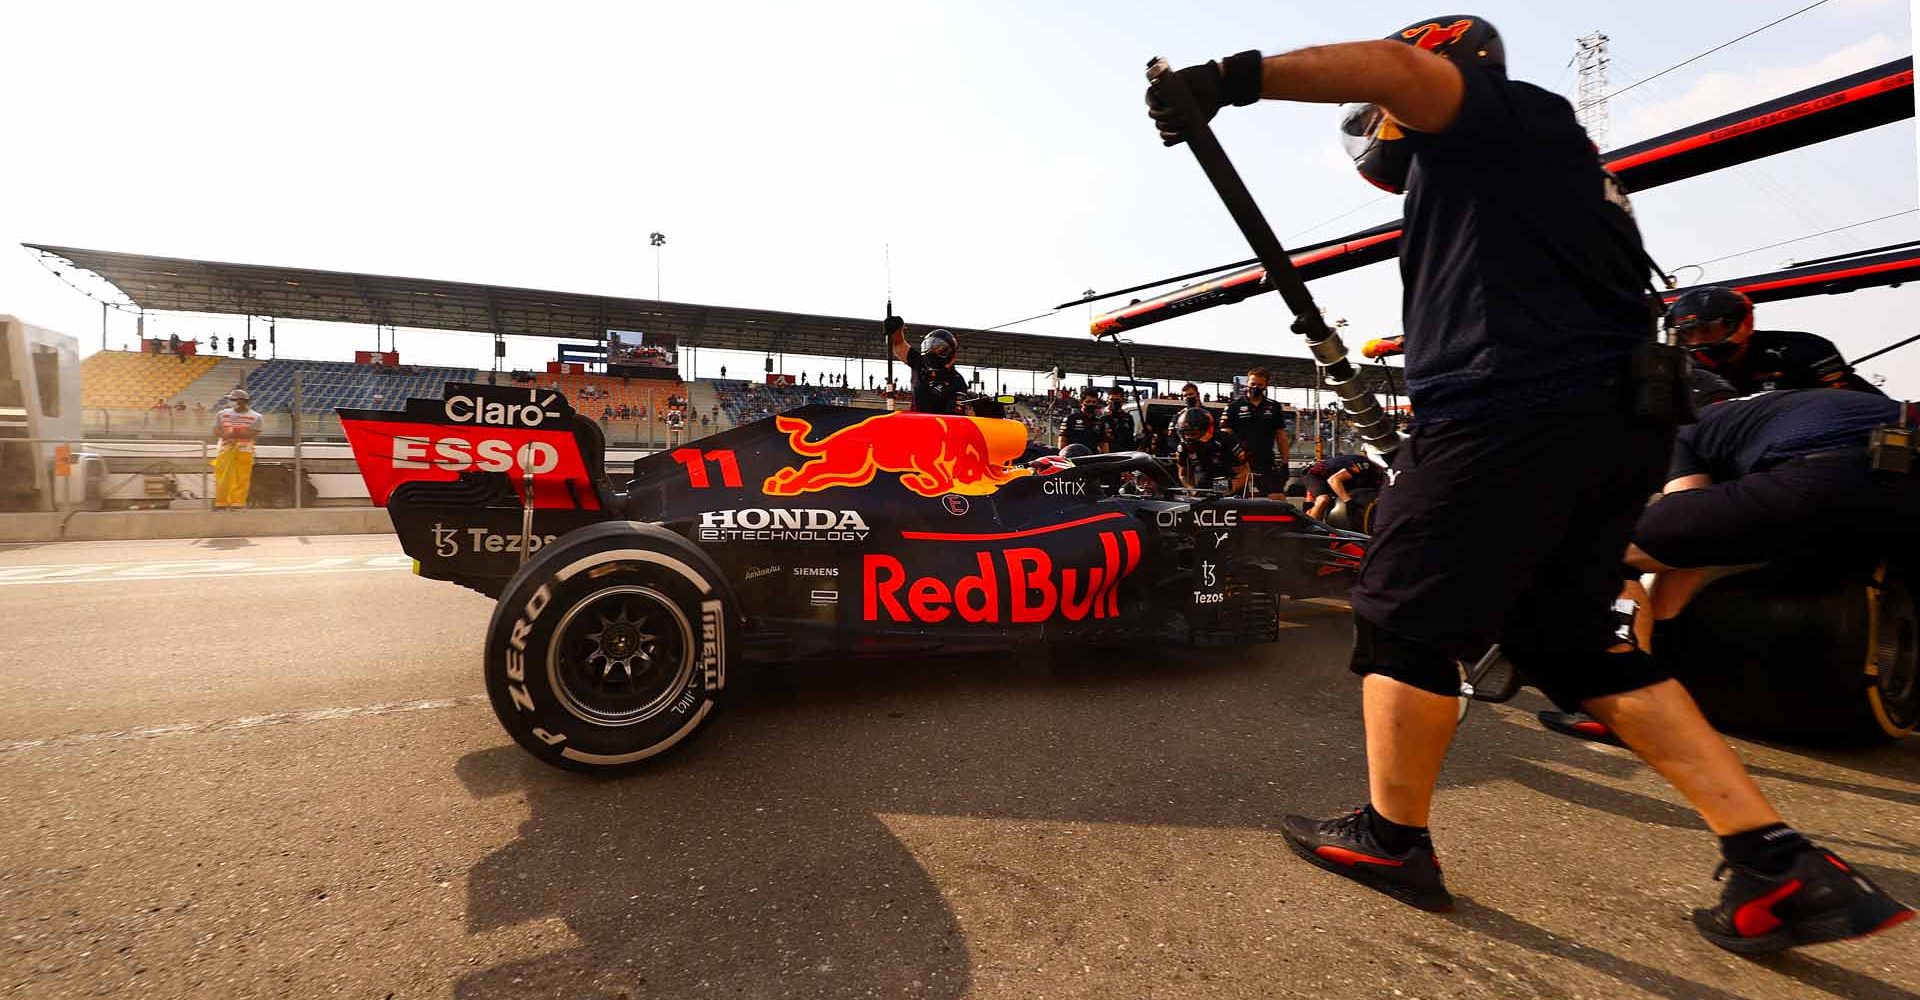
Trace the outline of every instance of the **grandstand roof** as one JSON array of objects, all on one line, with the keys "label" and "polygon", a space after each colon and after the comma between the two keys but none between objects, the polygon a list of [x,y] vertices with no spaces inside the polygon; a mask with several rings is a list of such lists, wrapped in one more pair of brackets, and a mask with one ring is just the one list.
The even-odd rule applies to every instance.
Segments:
[{"label": "grandstand roof", "polygon": [[[635,330],[685,346],[882,360],[885,356],[878,318],[852,318],[541,290],[428,279],[186,259],[35,244],[23,244],[100,275],[143,310],[211,313],[596,340],[609,328]],[[1114,345],[1096,340],[949,327],[963,339],[963,364],[1042,372],[1058,365],[1071,372],[1111,372],[1118,368]],[[1135,343],[1128,348],[1143,378],[1221,380],[1260,364],[1269,368],[1275,386],[1307,388],[1318,381],[1310,358]],[[1294,344],[1291,334],[1276,334],[1276,338]]]}]

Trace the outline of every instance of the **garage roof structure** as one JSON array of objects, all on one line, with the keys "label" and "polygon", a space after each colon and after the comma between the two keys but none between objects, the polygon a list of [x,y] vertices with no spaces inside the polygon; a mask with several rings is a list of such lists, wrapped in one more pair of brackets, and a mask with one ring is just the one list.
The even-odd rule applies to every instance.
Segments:
[{"label": "garage roof structure", "polygon": [[[684,347],[885,360],[879,318],[840,317],[358,273],[185,259],[38,244],[24,245],[103,277],[142,310],[227,314],[598,341],[608,329],[638,330]],[[1119,368],[1113,344],[1097,340],[950,327],[964,342],[967,364],[1031,371],[1111,372]],[[1311,388],[1319,384],[1312,359],[1134,343],[1127,348],[1141,378],[1223,381],[1258,364],[1269,368],[1275,387]]]}]

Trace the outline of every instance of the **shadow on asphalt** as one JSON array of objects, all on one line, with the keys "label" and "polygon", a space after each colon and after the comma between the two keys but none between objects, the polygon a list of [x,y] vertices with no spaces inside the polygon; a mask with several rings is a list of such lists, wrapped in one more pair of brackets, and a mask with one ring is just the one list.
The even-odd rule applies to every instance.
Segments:
[{"label": "shadow on asphalt", "polygon": [[[464,756],[455,773],[474,796],[525,795],[528,816],[515,839],[473,867],[468,882],[468,933],[559,918],[579,943],[537,957],[510,960],[464,977],[455,992],[465,998],[563,995],[579,998],[714,994],[959,997],[970,987],[968,945],[940,889],[879,817],[902,814],[1021,820],[1270,829],[1283,812],[1332,813],[1365,796],[1356,682],[1342,668],[1345,630],[1318,628],[1283,633],[1296,646],[1250,658],[1179,650],[1146,664],[1108,663],[1050,672],[1037,656],[862,662],[746,673],[708,735],[649,771],[619,780],[595,779],[549,770],[509,744]],[[1500,726],[1500,754],[1454,754],[1444,786],[1507,780],[1638,821],[1696,831],[1702,824],[1684,808],[1540,766],[1535,760],[1618,780],[1641,766],[1635,759],[1598,754],[1553,733]],[[1468,902],[1451,920],[1502,941],[1676,1000],[1733,1000],[1734,994],[1553,935],[1516,918]],[[1876,1000],[1912,994],[1814,959],[1775,963],[1779,973],[1841,995]],[[1535,969],[1543,995],[1557,995],[1548,970]],[[1484,719],[1462,731],[1464,742],[1486,737]]]}]

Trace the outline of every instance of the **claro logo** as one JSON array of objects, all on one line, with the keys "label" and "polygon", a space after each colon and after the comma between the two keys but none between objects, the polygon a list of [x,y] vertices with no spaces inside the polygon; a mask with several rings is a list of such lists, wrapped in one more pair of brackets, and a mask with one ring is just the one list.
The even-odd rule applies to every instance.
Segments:
[{"label": "claro logo", "polygon": [[454,436],[431,439],[423,437],[398,436],[392,439],[392,466],[397,469],[422,469],[431,467],[455,472],[471,470],[505,472],[516,469],[540,475],[552,472],[560,464],[560,454],[555,446],[543,441],[531,441],[516,448],[511,442],[497,439],[470,439]]},{"label": "claro logo", "polygon": [[950,581],[930,576],[911,578],[899,558],[881,553],[863,555],[863,615],[865,620],[907,623],[939,623],[954,618],[967,623],[1029,623],[1113,618],[1119,616],[1118,585],[1139,565],[1141,550],[1137,532],[1100,532],[1102,556],[1099,566],[1057,567],[1047,550],[1023,546],[976,553],[977,572]]}]

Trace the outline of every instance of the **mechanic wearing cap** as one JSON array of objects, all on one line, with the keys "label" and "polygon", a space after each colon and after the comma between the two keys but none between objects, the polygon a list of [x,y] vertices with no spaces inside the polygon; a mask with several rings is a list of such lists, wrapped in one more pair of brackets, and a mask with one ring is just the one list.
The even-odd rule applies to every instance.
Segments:
[{"label": "mechanic wearing cap", "polygon": [[235,388],[227,396],[232,405],[216,413],[214,435],[219,443],[217,454],[212,460],[215,484],[214,510],[240,509],[247,505],[254,459],[254,446],[263,424],[263,415],[250,407],[250,395],[245,389]]},{"label": "mechanic wearing cap", "polygon": [[1126,410],[1126,391],[1116,384],[1108,389],[1107,409],[1102,416],[1107,443],[1107,450],[1111,452],[1123,452],[1136,450],[1136,439],[1133,415]]},{"label": "mechanic wearing cap", "polygon": [[[1435,787],[1457,721],[1460,661],[1472,662],[1498,640],[1513,663],[1560,705],[1579,705],[1599,718],[1685,795],[1719,837],[1731,877],[1717,907],[1693,914],[1700,933],[1726,949],[1752,952],[1871,933],[1911,914],[1784,823],[1687,693],[1644,652],[1614,635],[1620,557],[1647,496],[1661,485],[1676,423],[1686,417],[1678,361],[1656,344],[1646,297],[1645,255],[1628,203],[1562,96],[1506,77],[1503,46],[1494,28],[1478,17],[1453,15],[1415,23],[1380,40],[1323,46],[1266,58],[1253,51],[1177,71],[1201,116],[1264,99],[1361,104],[1342,115],[1342,132],[1365,180],[1406,197],[1401,259],[1407,386],[1417,420],[1395,458],[1376,516],[1376,530],[1352,594],[1356,635],[1352,666],[1362,676],[1369,776],[1369,803],[1330,821],[1288,815],[1280,826],[1302,859],[1426,910],[1452,907],[1426,828]],[[1187,110],[1167,107],[1151,89],[1149,107],[1166,143],[1183,142]]]},{"label": "mechanic wearing cap", "polygon": [[1364,489],[1379,490],[1385,485],[1384,470],[1364,455],[1354,454],[1343,454],[1316,461],[1304,469],[1302,477],[1306,484],[1307,514],[1316,519],[1323,519],[1328,509],[1336,499],[1342,502],[1351,501],[1354,490]]},{"label": "mechanic wearing cap", "polygon": [[1080,392],[1078,409],[1070,411],[1062,418],[1059,430],[1057,446],[1063,448],[1077,444],[1086,447],[1091,454],[1105,450],[1106,439],[1106,426],[1099,413],[1100,401],[1096,390],[1091,386],[1085,386]]},{"label": "mechanic wearing cap", "polygon": [[1696,363],[1727,379],[1741,394],[1780,389],[1841,388],[1883,395],[1880,390],[1855,372],[1830,340],[1808,332],[1756,329],[1753,302],[1741,292],[1724,286],[1702,286],[1689,290],[1675,299],[1664,318],[1672,342],[1689,349]]},{"label": "mechanic wearing cap", "polygon": [[1250,478],[1250,463],[1247,451],[1232,432],[1216,428],[1213,414],[1202,406],[1192,406],[1182,411],[1174,422],[1174,432],[1180,439],[1176,460],[1180,482],[1189,489],[1219,490],[1236,496],[1243,492]]},{"label": "mechanic wearing cap", "polygon": [[1254,491],[1257,495],[1276,496],[1283,492],[1290,472],[1287,458],[1289,446],[1285,409],[1266,395],[1271,378],[1265,367],[1254,367],[1248,371],[1245,397],[1228,403],[1221,425],[1240,439],[1247,450],[1254,478]]},{"label": "mechanic wearing cap", "polygon": [[905,323],[900,317],[890,316],[884,322],[894,357],[907,365],[912,373],[913,412],[956,415],[960,412],[959,400],[967,391],[966,380],[953,367],[957,352],[957,340],[950,331],[940,328],[929,331],[916,349],[909,346],[904,335]]}]

